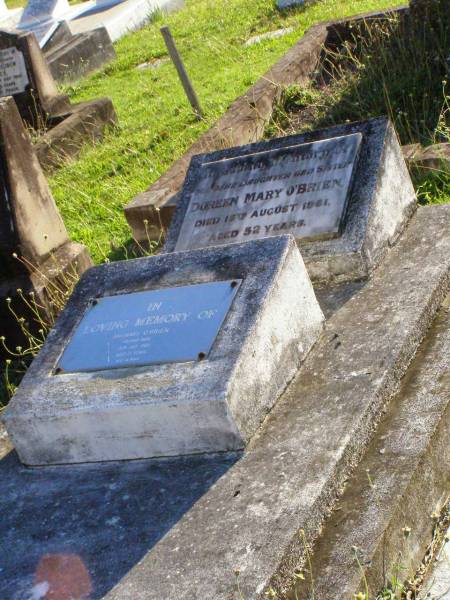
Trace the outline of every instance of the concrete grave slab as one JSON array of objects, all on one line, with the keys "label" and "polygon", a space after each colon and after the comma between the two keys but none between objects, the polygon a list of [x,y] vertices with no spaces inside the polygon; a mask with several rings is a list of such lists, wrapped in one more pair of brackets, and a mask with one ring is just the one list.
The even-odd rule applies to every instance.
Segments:
[{"label": "concrete grave slab", "polygon": [[[225,600],[238,597],[235,570],[240,570],[241,597],[251,600],[268,598],[265,592],[271,584],[283,599],[292,583],[294,569],[304,564],[304,547],[298,532],[303,528],[310,545],[319,534],[348,476],[353,472],[387,405],[395,415],[395,428],[387,427],[386,451],[375,471],[387,481],[389,474],[381,472],[384,464],[400,468],[395,456],[406,456],[416,461],[418,449],[427,447],[427,439],[442,440],[449,423],[442,420],[434,436],[432,432],[446,397],[435,392],[444,389],[443,362],[448,336],[441,337],[441,324],[427,336],[419,356],[430,363],[429,374],[422,359],[418,379],[410,378],[408,365],[435,314],[448,286],[449,239],[447,233],[450,216],[449,207],[420,207],[400,241],[372,277],[359,288],[351,282],[352,298],[339,291],[334,312],[330,309],[324,336],[310,353],[303,366],[244,453],[226,453],[115,463],[29,468],[22,466],[13,451],[0,460],[0,477],[2,481],[0,539],[2,546],[0,597],[9,600],[30,597],[47,573],[48,591],[54,594],[69,565],[75,565],[91,589],[89,600],[159,600],[163,598]],[[408,410],[408,396],[401,392],[399,403],[390,402],[404,375],[411,383],[415,409],[426,405],[426,414]],[[399,502],[397,494],[387,494],[386,512]],[[406,496],[400,505],[412,507],[416,498]],[[402,445],[402,430],[412,444]],[[402,472],[402,487],[409,474]],[[370,498],[361,498],[371,509]],[[326,599],[334,598],[334,587]],[[2,434],[0,425],[0,459]]]},{"label": "concrete grave slab", "polygon": [[[439,511],[448,496],[450,471],[450,375],[448,358],[450,354],[450,294],[441,307],[425,339],[403,379],[398,393],[389,406],[364,456],[349,481],[335,511],[331,515],[314,548],[311,568],[314,574],[314,599],[328,600],[333,589],[333,600],[349,600],[368,586],[370,599],[374,597],[396,574],[401,581],[410,578],[420,563],[431,540],[434,523],[431,513]],[[298,598],[308,598],[311,592],[311,580],[305,573],[305,581],[297,580],[296,590]],[[421,598],[439,598],[448,588],[450,580],[447,576],[447,586],[440,588],[440,593],[426,595],[427,585],[422,591]],[[294,591],[287,598],[294,600]],[[405,567],[398,572],[399,564]]]},{"label": "concrete grave slab", "polygon": [[311,277],[315,281],[345,281],[367,277],[402,231],[416,206],[415,194],[393,126],[385,117],[364,122],[338,126],[193,157],[164,248],[166,252],[218,245],[285,233],[292,233],[300,246]]},{"label": "concrete grave slab", "polygon": [[448,289],[450,244],[448,233],[450,210],[449,205],[421,208],[399,242],[364,287],[327,321],[324,335],[307,359],[281,400],[277,404],[239,462],[218,481],[107,597],[107,600],[176,598],[180,600],[201,597],[217,600],[228,600],[236,590],[234,572],[238,569],[241,594],[247,600],[266,598],[265,592],[271,586],[281,594],[291,587],[295,569],[305,563],[305,548],[299,532],[302,528],[309,544],[317,537],[330,509],[371,438],[378,422],[394,393]]},{"label": "concrete grave slab", "polygon": [[73,35],[67,23],[62,22],[44,49],[45,57],[52,75],[56,81],[66,83],[77,80],[98,69],[116,58],[116,54],[108,33],[104,27],[99,27],[93,30]]},{"label": "concrete grave slab", "polygon": [[[242,449],[295,373],[322,330],[323,317],[298,249],[290,235],[244,244],[139,259],[92,268],[81,280],[39,355],[33,362],[3,417],[22,462],[33,465],[129,459]],[[219,282],[227,288],[239,286],[236,295],[213,332],[213,337],[201,344],[208,312],[208,287]],[[180,302],[186,287],[204,286],[199,290],[205,306],[200,306],[192,295]],[[196,342],[179,357],[184,338]],[[93,302],[106,306],[101,315],[95,318]],[[150,291],[159,297],[152,300],[137,296]],[[127,298],[135,307],[120,311]],[[85,355],[81,365],[76,349]],[[116,306],[108,309],[105,304],[113,300]],[[149,306],[137,309],[141,300]],[[63,372],[75,365],[76,372]],[[112,331],[106,338],[98,333]]]}]

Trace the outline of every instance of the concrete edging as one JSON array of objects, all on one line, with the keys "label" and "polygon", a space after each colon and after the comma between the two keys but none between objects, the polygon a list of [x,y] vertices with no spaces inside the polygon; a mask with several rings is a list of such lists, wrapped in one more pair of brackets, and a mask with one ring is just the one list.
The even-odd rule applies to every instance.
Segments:
[{"label": "concrete edging", "polygon": [[[108,600],[142,599],[175,597],[179,599],[203,597],[218,600],[228,600],[233,594],[233,571],[240,570],[240,592],[246,600],[266,598],[265,592],[271,587],[282,595],[291,588],[294,571],[305,561],[304,543],[298,532],[303,529],[309,545],[316,540],[345,484],[363,456],[387,407],[398,391],[400,383],[449,287],[449,240],[446,234],[450,215],[448,206],[419,208],[399,242],[375,272],[371,280],[328,320],[324,334],[283,396],[274,408],[243,456],[192,508],[107,596]],[[423,272],[427,274],[427,286],[423,285]]]}]

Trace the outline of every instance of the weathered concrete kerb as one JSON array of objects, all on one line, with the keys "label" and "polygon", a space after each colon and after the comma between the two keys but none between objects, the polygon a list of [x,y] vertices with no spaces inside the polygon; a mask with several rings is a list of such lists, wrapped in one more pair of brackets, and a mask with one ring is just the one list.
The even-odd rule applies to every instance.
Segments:
[{"label": "weathered concrete kerb", "polygon": [[[0,597],[5,600],[23,600],[52,578],[52,584],[71,564],[81,574],[77,581],[92,600],[150,600],[155,599],[262,600],[270,585],[284,598],[292,587],[294,570],[304,565],[304,543],[298,532],[303,529],[310,545],[317,539],[339,497],[346,509],[344,483],[353,472],[362,486],[361,469],[369,467],[387,500],[381,528],[395,524],[395,533],[415,508],[408,495],[423,468],[427,487],[417,505],[420,509],[438,497],[443,465],[430,469],[445,433],[444,420],[446,376],[442,359],[449,335],[441,333],[442,319],[438,317],[411,369],[407,368],[448,290],[450,242],[448,235],[450,206],[420,207],[400,240],[367,282],[356,282],[336,288],[322,288],[318,296],[328,319],[324,334],[245,452],[144,461],[31,469],[21,466],[15,453],[8,453],[0,462],[2,486],[0,536]],[[378,562],[380,545],[374,541],[380,521],[358,541],[367,514],[374,515],[370,497],[365,500],[355,525],[355,543]],[[412,474],[402,472],[396,494],[390,494],[403,457]],[[354,568],[348,568],[349,590],[358,589],[359,577]],[[391,465],[394,482],[386,480],[382,465]],[[384,421],[376,428],[385,409],[395,431]],[[239,570],[241,596],[236,587],[235,570]],[[425,526],[417,535],[422,541],[429,532]],[[413,427],[407,432],[413,414],[418,413]],[[324,598],[336,597],[328,586]],[[371,443],[359,470],[355,468]],[[388,435],[382,448],[378,444],[384,434]],[[405,386],[395,395],[405,374]],[[346,534],[345,523],[339,531]]]},{"label": "weathered concrete kerb", "polygon": [[[333,600],[348,600],[367,585],[372,599],[396,575],[402,580],[411,577],[423,558],[427,544],[431,541],[434,524],[432,513],[438,513],[450,491],[450,378],[448,358],[450,354],[450,294],[441,308],[426,338],[403,380],[399,394],[391,403],[363,459],[348,483],[335,511],[327,522],[313,553],[312,566],[315,600],[328,600],[333,589]],[[311,591],[311,578],[305,572],[305,580],[298,579],[297,598],[308,598]],[[289,600],[297,600],[293,592]],[[400,574],[395,571],[401,566]]]},{"label": "weathered concrete kerb", "polygon": [[400,242],[375,273],[372,280],[328,320],[323,339],[313,351],[282,399],[273,411],[241,460],[217,482],[106,598],[110,600],[165,598],[203,598],[229,600],[234,594],[233,571],[239,570],[241,595],[247,600],[266,597],[264,593],[271,585],[282,594],[291,587],[294,570],[304,561],[304,545],[298,531],[302,528],[310,543],[316,538],[345,481],[363,453],[383,412],[393,395],[448,288],[450,241],[447,235],[450,207],[420,208]]}]

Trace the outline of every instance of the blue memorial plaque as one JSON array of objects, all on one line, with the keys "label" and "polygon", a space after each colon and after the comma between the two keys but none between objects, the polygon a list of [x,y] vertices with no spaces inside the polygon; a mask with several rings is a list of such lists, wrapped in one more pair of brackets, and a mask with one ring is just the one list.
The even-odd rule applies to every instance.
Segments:
[{"label": "blue memorial plaque", "polygon": [[208,354],[243,280],[223,281],[101,297],[93,301],[78,325],[59,362],[56,372],[81,372],[175,362],[184,362],[204,359]]}]

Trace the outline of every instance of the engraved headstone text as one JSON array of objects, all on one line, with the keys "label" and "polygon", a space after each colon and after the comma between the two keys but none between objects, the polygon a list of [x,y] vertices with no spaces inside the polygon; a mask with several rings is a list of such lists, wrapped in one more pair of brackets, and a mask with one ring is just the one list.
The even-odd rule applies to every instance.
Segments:
[{"label": "engraved headstone text", "polygon": [[0,50],[0,97],[11,96],[24,92],[29,82],[24,59],[22,52],[13,47]]},{"label": "engraved headstone text", "polygon": [[310,239],[323,239],[339,235],[346,209],[352,177],[362,135],[356,133],[339,137],[260,152],[212,162],[205,162],[199,166],[190,193],[189,203],[175,248],[177,251],[244,241],[275,235],[290,233],[297,238]]},{"label": "engraved headstone text", "polygon": [[95,299],[81,320],[59,362],[58,371],[68,372],[87,371],[170,362],[184,362],[206,358],[242,281],[231,280],[109,296]]}]

